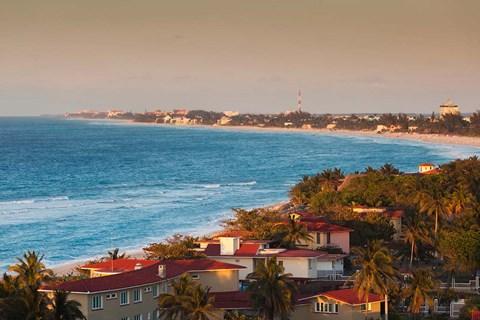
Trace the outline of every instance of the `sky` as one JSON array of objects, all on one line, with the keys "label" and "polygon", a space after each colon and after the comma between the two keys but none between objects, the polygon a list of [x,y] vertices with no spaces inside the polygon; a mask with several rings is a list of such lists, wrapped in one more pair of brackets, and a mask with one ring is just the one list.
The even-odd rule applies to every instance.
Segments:
[{"label": "sky", "polygon": [[106,110],[115,108],[137,112],[156,109],[169,110],[177,108],[264,113],[277,113],[297,108],[297,90],[302,89],[302,109],[312,113],[430,113],[450,97],[464,113],[480,109],[480,1],[476,0],[245,0],[161,0],[151,1],[101,0],[54,0],[32,1],[2,1],[0,13],[0,116],[58,114],[86,109]]}]

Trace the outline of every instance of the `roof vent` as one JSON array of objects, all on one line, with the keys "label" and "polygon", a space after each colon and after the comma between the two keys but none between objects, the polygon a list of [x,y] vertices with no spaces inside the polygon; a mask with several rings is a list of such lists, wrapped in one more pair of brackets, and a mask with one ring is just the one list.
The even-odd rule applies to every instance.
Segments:
[{"label": "roof vent", "polygon": [[142,267],[141,263],[136,263],[134,267],[134,270],[138,270],[142,268]]},{"label": "roof vent", "polygon": [[158,276],[162,278],[166,278],[166,266],[164,265],[158,265]]}]

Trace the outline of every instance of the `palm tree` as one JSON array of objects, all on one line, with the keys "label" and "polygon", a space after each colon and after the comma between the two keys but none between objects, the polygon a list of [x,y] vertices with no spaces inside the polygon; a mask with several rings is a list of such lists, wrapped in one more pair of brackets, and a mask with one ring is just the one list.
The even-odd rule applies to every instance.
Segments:
[{"label": "palm tree", "polygon": [[386,163],[381,167],[380,166],[379,171],[383,174],[389,176],[393,175],[397,175],[400,173],[399,169],[396,168],[392,165],[394,164]]},{"label": "palm tree", "polygon": [[18,282],[27,315],[26,320],[34,320],[41,319],[46,309],[47,302],[43,293],[38,291],[43,282],[45,282],[53,273],[49,268],[48,270],[42,262],[44,255],[40,255],[34,251],[28,251],[23,256],[23,258],[16,258],[20,262],[12,266],[7,270],[17,273]]},{"label": "palm tree", "polygon": [[466,209],[471,208],[475,206],[475,199],[472,193],[463,185],[459,185],[459,186],[455,188],[452,194],[451,202],[449,208],[451,213],[459,214]]},{"label": "palm tree", "polygon": [[297,219],[292,216],[289,216],[287,223],[280,223],[276,225],[276,230],[283,246],[289,249],[295,249],[297,245],[302,241],[307,241],[312,240],[312,236],[308,232],[307,228]]},{"label": "palm tree", "polygon": [[64,291],[60,291],[56,290],[54,293],[54,296],[51,302],[52,308],[51,320],[86,320],[86,318],[83,314],[80,309],[81,305],[78,301],[73,300],[69,300],[68,297],[69,293]]},{"label": "palm tree", "polygon": [[254,272],[250,274],[246,277],[255,281],[247,289],[251,294],[255,308],[260,309],[266,320],[282,319],[286,319],[294,307],[294,297],[298,290],[293,283],[289,281],[290,273],[284,274],[284,268],[277,263],[276,257],[267,258],[265,264],[262,263],[258,265]]},{"label": "palm tree", "polygon": [[209,296],[210,287],[204,287],[191,278],[189,274],[185,273],[178,279],[171,281],[171,285],[173,290],[173,294],[164,293],[160,295],[158,304],[160,309],[160,318],[173,319],[181,319],[200,320],[216,318],[215,309],[213,306],[214,298]]},{"label": "palm tree", "polygon": [[429,244],[431,241],[430,239],[426,221],[423,215],[419,214],[416,212],[411,211],[406,213],[404,224],[402,225],[405,236],[404,242],[409,243],[411,247],[409,268],[412,269],[413,260],[414,254],[418,254],[418,245],[420,242]]},{"label": "palm tree", "polygon": [[430,185],[430,188],[425,189],[421,191],[419,206],[421,211],[425,212],[430,215],[435,215],[435,227],[434,231],[435,235],[435,239],[437,239],[438,232],[439,218],[440,217],[445,219],[451,215],[451,211],[449,203],[447,198],[443,196],[442,192],[436,187]]},{"label": "palm tree", "polygon": [[199,283],[191,287],[190,286],[189,294],[188,298],[184,300],[183,305],[186,312],[187,318],[191,320],[206,320],[218,318],[220,317],[215,313],[216,309],[213,305],[215,299],[213,296],[209,296],[210,287],[204,287]]},{"label": "palm tree", "polygon": [[121,254],[119,254],[119,248],[115,248],[114,250],[110,251],[108,251],[108,257],[104,258],[107,260],[114,260],[128,258],[131,257],[125,252]]},{"label": "palm tree", "polygon": [[420,312],[420,308],[422,304],[427,303],[431,308],[433,305],[433,301],[427,293],[435,288],[435,283],[432,279],[434,274],[430,271],[425,269],[419,269],[412,271],[412,277],[407,280],[407,286],[403,293],[404,297],[411,300],[408,310],[415,318]]},{"label": "palm tree", "polygon": [[20,294],[21,293],[18,278],[4,273],[1,281],[0,282],[0,319],[4,320],[8,320],[25,319],[27,315],[25,308],[24,300]]},{"label": "palm tree", "polygon": [[[358,247],[354,247],[351,252],[357,257],[353,260],[354,265],[362,267],[359,271],[351,276],[346,282],[346,283],[352,280],[354,281],[354,290],[358,291],[358,296],[361,300],[365,300],[368,306],[369,293],[373,291],[378,294],[385,295],[385,319],[388,319],[388,285],[394,282],[393,277],[399,273],[394,269],[393,265],[394,259],[386,247],[383,246],[383,240],[369,241],[366,248]],[[365,319],[368,319],[368,307],[365,314]]]}]

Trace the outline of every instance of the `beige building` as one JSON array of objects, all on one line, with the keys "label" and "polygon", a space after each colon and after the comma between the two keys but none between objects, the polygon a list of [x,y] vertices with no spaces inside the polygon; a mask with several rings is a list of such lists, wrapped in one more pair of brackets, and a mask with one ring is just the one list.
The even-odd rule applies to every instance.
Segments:
[{"label": "beige building", "polygon": [[[160,294],[170,292],[168,281],[187,273],[202,284],[211,287],[211,292],[223,292],[238,291],[239,277],[238,273],[243,267],[208,259],[157,261],[129,259],[120,259],[87,266],[84,268],[90,271],[92,278],[70,282],[62,283],[56,288],[70,293],[69,298],[81,303],[81,310],[88,320],[103,320],[107,319],[130,320],[149,320],[158,318],[157,310],[158,298]],[[42,291],[52,294],[54,288],[44,287]]]},{"label": "beige building", "polygon": [[383,299],[381,296],[371,293],[368,295],[368,305],[365,298],[359,299],[358,294],[352,288],[326,292],[316,295],[299,299],[296,307],[290,318],[293,320],[314,320],[318,319],[353,320],[364,320],[368,310],[368,318],[380,319],[382,312],[381,307]]},{"label": "beige building", "polygon": [[354,213],[361,214],[376,213],[385,215],[390,218],[390,222],[393,227],[395,232],[393,235],[393,240],[397,240],[401,239],[403,235],[402,230],[402,219],[404,212],[400,210],[386,210],[386,208],[378,207],[357,206],[353,206],[352,209]]},{"label": "beige building", "polygon": [[449,99],[447,99],[445,103],[442,105],[440,105],[439,112],[441,116],[445,116],[447,114],[459,115],[460,113],[460,111],[458,105],[456,105]]},{"label": "beige building", "polygon": [[419,165],[418,173],[425,173],[431,171],[435,169],[435,165],[431,163],[423,163]]}]

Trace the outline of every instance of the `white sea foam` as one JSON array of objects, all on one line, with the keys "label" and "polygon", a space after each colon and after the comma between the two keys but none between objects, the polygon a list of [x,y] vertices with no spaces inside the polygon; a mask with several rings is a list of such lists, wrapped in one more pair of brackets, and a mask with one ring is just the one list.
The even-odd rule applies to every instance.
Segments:
[{"label": "white sea foam", "polygon": [[205,184],[207,185],[202,185],[203,188],[209,189],[213,189],[220,188],[221,185],[219,184]]},{"label": "white sea foam", "polygon": [[228,183],[227,186],[250,186],[255,185],[258,183],[255,181],[249,181],[251,182],[246,182],[232,183]]}]

